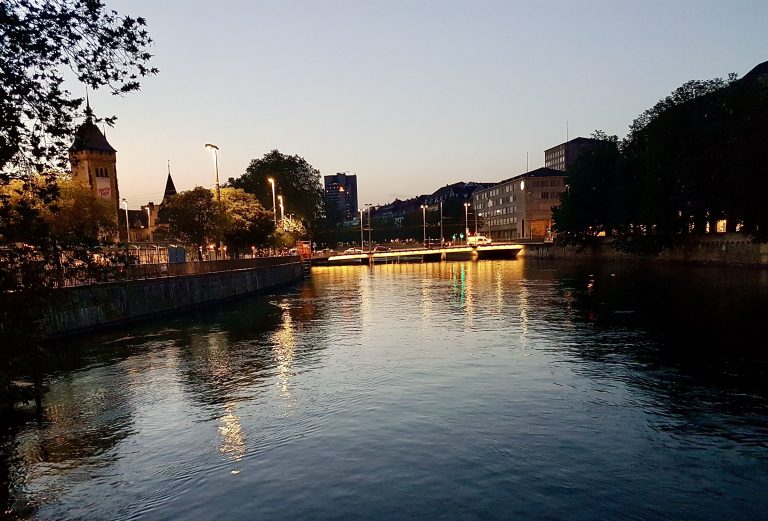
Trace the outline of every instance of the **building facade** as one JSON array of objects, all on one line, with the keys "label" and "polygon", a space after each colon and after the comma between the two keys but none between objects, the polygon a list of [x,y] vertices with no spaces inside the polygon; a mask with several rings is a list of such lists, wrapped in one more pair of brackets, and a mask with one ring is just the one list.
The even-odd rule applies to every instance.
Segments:
[{"label": "building facade", "polygon": [[472,202],[477,218],[474,223],[470,222],[470,232],[488,236],[497,242],[519,239],[528,239],[543,240],[552,236],[552,207],[559,205],[560,195],[565,189],[565,172],[550,168],[543,167],[505,180],[492,187],[476,191],[473,195]]},{"label": "building facade", "polygon": [[355,174],[338,173],[337,174],[324,176],[324,181],[326,208],[329,219],[335,223],[349,221],[356,218],[358,213],[358,203],[357,180]]},{"label": "building facade", "polygon": [[578,137],[571,140],[546,150],[545,151],[545,167],[565,172],[569,172],[569,169],[579,156],[584,149],[589,148],[601,142],[591,138]]}]

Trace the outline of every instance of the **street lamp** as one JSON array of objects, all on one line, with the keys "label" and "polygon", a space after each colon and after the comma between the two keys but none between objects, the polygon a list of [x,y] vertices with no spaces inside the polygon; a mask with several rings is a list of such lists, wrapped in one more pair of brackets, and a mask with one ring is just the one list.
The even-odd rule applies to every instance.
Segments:
[{"label": "street lamp", "polygon": [[370,252],[372,248],[371,233],[372,224],[371,219],[371,214],[370,212],[372,204],[366,202],[365,206],[367,207],[368,217],[368,230],[369,250]]},{"label": "street lamp", "polygon": [[361,246],[361,250],[362,252],[364,248],[364,244],[363,223],[363,214],[364,210],[363,209],[359,209],[360,219],[360,226]]},{"label": "street lamp", "polygon": [[423,215],[423,243],[425,247],[427,246],[426,233],[426,210],[427,206],[425,205],[421,205],[421,207]]},{"label": "street lamp", "polygon": [[148,219],[147,225],[148,229],[149,237],[149,242],[152,242],[151,220],[151,211],[149,206],[146,207],[146,208]]},{"label": "street lamp", "polygon": [[128,203],[126,199],[125,198],[121,198],[121,203],[124,204],[125,209],[126,221],[126,242],[130,242],[129,230],[129,226],[128,207]]},{"label": "street lamp", "polygon": [[442,247],[444,243],[443,224],[443,203],[444,202],[440,201],[440,239],[441,239],[440,243],[441,247]]},{"label": "street lamp", "polygon": [[469,232],[468,223],[468,211],[469,203],[464,202],[465,214],[465,244],[467,244]]},{"label": "street lamp", "polygon": [[219,147],[213,144],[207,143],[209,144],[205,144],[205,148],[210,149],[213,151],[215,166],[216,180],[216,184],[217,202],[221,203],[221,197],[219,179],[218,165],[217,156],[217,152]]},{"label": "street lamp", "polygon": [[273,178],[268,178],[268,181],[271,185],[272,192],[273,206],[273,213],[275,226],[277,226],[277,212],[276,214],[277,209],[275,195],[275,182]]}]

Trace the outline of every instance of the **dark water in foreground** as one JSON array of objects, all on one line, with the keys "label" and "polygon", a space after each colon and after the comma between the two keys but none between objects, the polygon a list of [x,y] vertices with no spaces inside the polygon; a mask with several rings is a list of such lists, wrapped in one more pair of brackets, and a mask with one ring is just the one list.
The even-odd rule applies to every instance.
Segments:
[{"label": "dark water in foreground", "polygon": [[318,268],[309,282],[278,295],[242,300],[191,315],[163,319],[61,346],[43,368],[48,389],[39,417],[31,410],[6,423],[0,435],[4,490],[17,511],[47,519],[768,519],[768,343],[766,339],[768,272],[657,266],[546,264],[518,261]]}]

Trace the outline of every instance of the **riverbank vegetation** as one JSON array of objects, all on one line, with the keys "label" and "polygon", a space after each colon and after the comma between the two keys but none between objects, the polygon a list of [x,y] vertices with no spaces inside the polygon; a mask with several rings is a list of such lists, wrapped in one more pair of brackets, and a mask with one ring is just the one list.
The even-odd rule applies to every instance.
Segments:
[{"label": "riverbank vegetation", "polygon": [[[86,247],[90,252],[78,261],[87,263],[94,259],[103,238],[116,223],[104,221],[101,204],[68,183],[60,183],[62,171],[68,168],[66,153],[86,100],[69,93],[63,76],[68,70],[82,86],[122,95],[139,90],[141,80],[158,72],[149,64],[151,56],[148,50],[152,43],[143,18],[123,15],[109,9],[99,0],[8,0],[0,3],[2,44],[0,52],[0,409],[12,399],[10,375],[34,371],[38,345],[35,325],[29,321],[30,314],[56,283],[51,274],[61,273],[62,251],[78,256]],[[115,118],[105,117],[97,121],[111,124]]]},{"label": "riverbank vegetation", "polygon": [[764,149],[768,136],[768,61],[738,81],[733,74],[727,79],[687,82],[639,116],[632,124],[628,136],[622,140],[597,131],[598,145],[583,153],[569,171],[568,189],[562,196],[560,206],[552,211],[560,244],[585,245],[600,236],[613,236],[613,246],[623,251],[639,253],[655,253],[672,246],[684,235],[712,232],[724,226],[721,231],[742,231],[761,243],[768,240],[768,214],[765,210],[765,202],[768,198],[768,161]]}]

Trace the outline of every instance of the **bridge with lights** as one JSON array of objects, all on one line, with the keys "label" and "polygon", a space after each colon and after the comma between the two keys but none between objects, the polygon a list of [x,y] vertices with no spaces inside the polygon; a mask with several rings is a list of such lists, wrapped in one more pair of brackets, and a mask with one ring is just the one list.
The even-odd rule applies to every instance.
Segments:
[{"label": "bridge with lights", "polygon": [[475,246],[462,245],[446,247],[395,249],[388,251],[373,251],[351,254],[342,254],[320,257],[313,257],[312,265],[331,265],[381,263],[428,262],[497,259],[514,259],[525,246],[515,243],[499,243],[494,244]]}]

